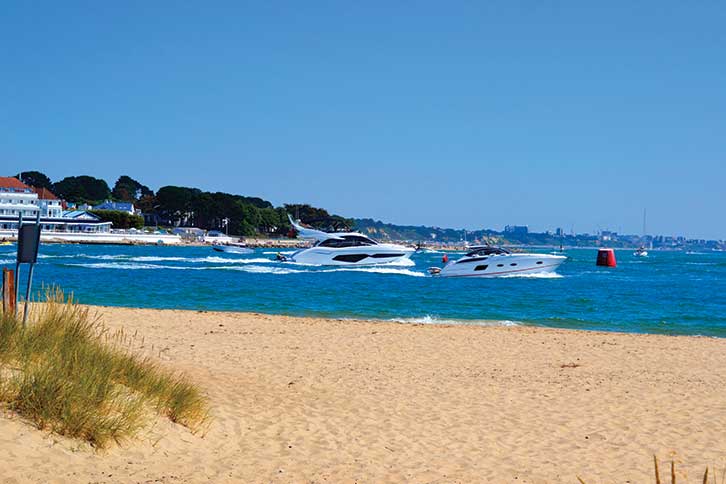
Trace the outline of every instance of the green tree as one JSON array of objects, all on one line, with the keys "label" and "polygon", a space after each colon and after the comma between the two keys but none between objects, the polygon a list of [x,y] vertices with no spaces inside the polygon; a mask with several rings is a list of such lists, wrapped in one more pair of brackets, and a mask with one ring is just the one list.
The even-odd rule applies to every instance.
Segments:
[{"label": "green tree", "polygon": [[144,224],[144,220],[141,216],[128,213],[128,212],[112,210],[92,210],[89,212],[99,216],[103,222],[109,221],[112,222],[113,228],[124,229],[134,228],[139,229],[143,228]]},{"label": "green tree", "polygon": [[275,232],[279,230],[281,225],[280,216],[279,212],[273,208],[264,208],[259,210],[260,218],[259,230],[262,232],[271,233]]},{"label": "green tree", "polygon": [[232,227],[237,227],[234,231],[237,235],[248,236],[253,236],[257,233],[254,226],[252,226],[248,221],[242,220]]},{"label": "green tree", "polygon": [[116,200],[128,202],[134,202],[145,196],[153,196],[153,191],[146,186],[128,176],[124,175],[119,177],[114,186],[112,193],[112,195]]},{"label": "green tree", "polygon": [[26,171],[18,174],[14,177],[20,180],[24,183],[32,187],[41,188],[45,188],[49,190],[52,190],[53,185],[50,178],[43,173],[38,171]]},{"label": "green tree", "polygon": [[198,189],[185,187],[171,186],[166,186],[159,189],[156,196],[156,200],[159,212],[174,222],[180,222],[193,217],[193,200],[202,192]]},{"label": "green tree", "polygon": [[308,224],[318,229],[330,231],[341,231],[350,230],[354,223],[353,219],[347,219],[337,215],[331,215],[325,209],[313,207],[307,204],[284,204],[285,210],[294,218],[299,218],[303,223]]},{"label": "green tree", "polygon": [[89,176],[75,176],[67,177],[53,184],[52,191],[61,198],[74,203],[88,203],[95,204],[110,198],[111,191],[107,184],[104,180]]},{"label": "green tree", "polygon": [[136,208],[142,211],[142,213],[152,213],[155,211],[156,201],[156,197],[152,195],[143,195],[135,204]]}]

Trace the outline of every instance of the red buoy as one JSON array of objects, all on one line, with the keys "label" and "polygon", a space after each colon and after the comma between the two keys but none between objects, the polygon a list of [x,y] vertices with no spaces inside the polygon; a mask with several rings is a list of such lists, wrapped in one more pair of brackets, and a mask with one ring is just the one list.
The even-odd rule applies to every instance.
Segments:
[{"label": "red buoy", "polygon": [[616,260],[615,256],[614,249],[603,249],[598,250],[596,265],[599,266],[612,267],[616,267]]},{"label": "red buoy", "polygon": [[442,263],[446,264],[446,262],[447,264],[449,259],[447,254],[444,254],[442,258]]}]

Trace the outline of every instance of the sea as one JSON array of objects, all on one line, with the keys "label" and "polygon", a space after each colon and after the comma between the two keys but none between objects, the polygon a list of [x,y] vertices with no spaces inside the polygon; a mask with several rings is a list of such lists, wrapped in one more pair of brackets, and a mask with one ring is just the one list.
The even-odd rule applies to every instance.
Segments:
[{"label": "sea", "polygon": [[[616,250],[616,268],[596,267],[596,249],[564,249],[568,259],[554,274],[484,278],[445,278],[428,276],[427,268],[442,265],[443,252],[416,253],[407,264],[372,267],[332,267],[310,266],[275,261],[277,253],[290,254],[291,250],[259,249],[246,256],[217,253],[209,247],[78,245],[46,244],[41,247],[33,281],[33,297],[39,298],[45,286],[59,286],[83,304],[111,306],[257,312],[261,313],[432,324],[523,325],[591,330],[726,337],[726,252],[651,251],[647,258],[634,257],[631,250]],[[14,268],[16,246],[0,246],[0,266]],[[24,294],[28,266],[22,266],[20,287]],[[463,253],[447,252],[449,258],[460,257]]]}]

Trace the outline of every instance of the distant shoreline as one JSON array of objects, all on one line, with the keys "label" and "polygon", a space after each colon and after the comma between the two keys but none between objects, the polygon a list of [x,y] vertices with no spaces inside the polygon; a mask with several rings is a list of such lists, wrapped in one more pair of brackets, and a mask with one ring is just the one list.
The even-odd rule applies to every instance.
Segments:
[{"label": "distant shoreline", "polygon": [[[177,246],[200,247],[223,244],[230,240],[243,240],[248,247],[255,248],[282,248],[286,249],[310,247],[313,242],[301,239],[246,238],[242,236],[229,236],[223,241],[192,241],[182,240],[172,243],[160,243],[153,241],[154,235],[150,234],[144,234],[148,240],[141,240],[135,239],[133,234],[116,234],[115,240],[94,240],[90,238],[76,240],[68,239],[61,239],[62,235],[42,233],[41,244],[61,244],[127,246]],[[560,245],[503,244],[502,247],[522,249],[560,250]],[[468,250],[468,246],[453,244],[438,246],[422,245],[422,249],[441,251],[461,251]],[[603,245],[601,246],[563,246],[563,250],[593,250],[611,246]],[[690,250],[683,248],[657,248],[648,250],[657,252],[661,251],[668,252]],[[611,247],[618,251],[625,250],[637,250],[637,246],[630,247]],[[12,242],[17,242],[17,236],[7,236],[0,239]],[[409,241],[392,240],[390,242],[411,245],[416,245]]]}]

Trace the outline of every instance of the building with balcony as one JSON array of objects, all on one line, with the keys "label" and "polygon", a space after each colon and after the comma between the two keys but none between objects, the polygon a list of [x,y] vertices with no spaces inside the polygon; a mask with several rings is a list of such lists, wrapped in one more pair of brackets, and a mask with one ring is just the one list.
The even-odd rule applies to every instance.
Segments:
[{"label": "building with balcony", "polygon": [[0,231],[2,236],[14,236],[17,231],[19,218],[21,214],[26,221],[35,222],[39,213],[43,231],[64,232],[82,232],[86,233],[101,232],[109,232],[111,228],[111,222],[103,222],[98,216],[82,211],[64,212],[61,200],[47,189],[30,187],[19,180],[11,177],[0,177]]}]

